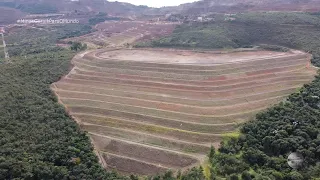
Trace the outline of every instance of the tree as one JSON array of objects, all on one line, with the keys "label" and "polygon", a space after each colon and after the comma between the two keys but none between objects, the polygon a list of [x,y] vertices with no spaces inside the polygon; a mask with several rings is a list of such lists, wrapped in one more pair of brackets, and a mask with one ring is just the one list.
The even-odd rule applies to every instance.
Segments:
[{"label": "tree", "polygon": [[261,175],[257,175],[254,179],[255,180],[271,180],[269,177]]},{"label": "tree", "polygon": [[130,175],[130,180],[139,180],[139,178],[138,177],[134,175]]},{"label": "tree", "polygon": [[179,170],[177,174],[177,179],[180,180],[181,180],[182,176],[181,170]]},{"label": "tree", "polygon": [[228,180],[239,180],[239,179],[238,175],[234,174],[230,175],[227,179]]},{"label": "tree", "polygon": [[80,50],[82,48],[82,44],[79,42],[73,42],[70,48],[71,50],[76,51]]},{"label": "tree", "polygon": [[291,172],[286,178],[286,179],[291,180],[303,180],[304,178],[299,172],[295,171],[293,172]]},{"label": "tree", "polygon": [[70,49],[74,51],[82,50],[80,51],[87,49],[87,44],[83,43],[85,44],[83,44],[79,42],[72,42]]},{"label": "tree", "polygon": [[215,155],[215,148],[212,146],[211,145],[210,151],[208,155],[209,161],[210,162],[212,163],[213,160]]},{"label": "tree", "polygon": [[83,43],[85,44],[82,44],[81,50],[86,50],[87,48],[87,44]]},{"label": "tree", "polygon": [[193,168],[185,174],[183,175],[181,179],[184,180],[205,180],[204,173],[203,175],[203,170],[200,166],[200,168],[195,168],[195,167]]},{"label": "tree", "polygon": [[317,165],[311,168],[310,169],[310,175],[315,178],[316,177],[320,177],[320,163],[317,163]]},{"label": "tree", "polygon": [[241,179],[244,180],[252,180],[251,174],[247,171],[244,171],[241,175]]},{"label": "tree", "polygon": [[165,180],[175,180],[174,175],[173,177],[173,172],[171,171],[167,171],[164,175],[162,179]]},{"label": "tree", "polygon": [[250,164],[253,165],[257,164],[261,166],[262,165],[266,164],[268,160],[268,156],[261,151],[253,148],[248,148],[243,154],[243,159]]}]

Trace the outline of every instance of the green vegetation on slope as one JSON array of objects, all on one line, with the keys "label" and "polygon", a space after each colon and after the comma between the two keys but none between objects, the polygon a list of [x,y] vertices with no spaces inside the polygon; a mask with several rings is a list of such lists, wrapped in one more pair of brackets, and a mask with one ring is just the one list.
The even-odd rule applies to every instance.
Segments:
[{"label": "green vegetation on slope", "polygon": [[[138,179],[133,175],[129,177],[121,176],[114,172],[109,172],[102,168],[94,152],[88,135],[82,131],[75,121],[68,115],[64,108],[58,102],[57,98],[50,89],[50,85],[58,80],[70,70],[70,61],[76,52],[55,46],[55,42],[62,38],[87,33],[89,29],[81,25],[70,25],[39,29],[17,29],[9,34],[6,39],[9,44],[9,51],[15,54],[11,58],[12,63],[7,64],[0,58],[0,137],[0,179],[26,179],[30,180],[45,179],[51,179],[62,180],[66,179],[107,180],[121,180]],[[198,168],[195,168],[187,173],[179,176],[179,179],[189,180],[191,176],[198,177],[203,177],[202,170]],[[172,171],[161,176],[147,177],[150,179],[160,179],[174,180]]]},{"label": "green vegetation on slope", "polygon": [[108,14],[100,12],[100,13],[93,17],[89,19],[89,24],[91,25],[95,25],[105,21],[109,21],[113,20],[117,21],[120,19],[116,17],[109,17]]},{"label": "green vegetation on slope", "polygon": [[[70,60],[76,53],[62,48],[54,47],[54,42],[79,28],[77,25],[73,27],[59,27],[53,31],[32,29],[32,31],[21,29],[9,35],[8,42],[16,44],[8,48],[10,52],[16,52],[16,56],[12,56],[10,64],[0,64],[0,138],[0,179],[113,179],[120,179],[115,173],[107,173],[100,165],[97,158],[93,152],[93,148],[88,137],[68,115],[65,110],[57,101],[57,99],[50,89],[50,84],[59,80],[60,77],[67,73],[70,67]],[[25,37],[20,41],[14,41],[20,37]],[[39,48],[41,51],[34,51]],[[33,38],[37,35],[37,39]]]},{"label": "green vegetation on slope", "polygon": [[49,4],[43,3],[37,3],[33,4],[23,4],[16,7],[16,9],[18,9],[24,12],[34,14],[42,14],[57,13],[58,11],[57,7],[54,6]]},{"label": "green vegetation on slope", "polygon": [[[55,82],[68,71],[74,52],[54,46],[54,42],[61,38],[83,33],[74,26],[67,26],[54,29],[32,30],[21,29],[8,37],[9,51],[14,55],[12,59],[13,64],[0,64],[0,138],[0,179],[128,179],[103,170],[94,154],[88,137],[66,113],[52,93],[49,87],[51,83]],[[147,178],[155,180],[172,180],[176,179],[189,180],[219,179],[223,177],[229,179],[262,179],[289,180],[310,179],[320,177],[320,164],[316,164],[320,159],[320,116],[319,112],[320,98],[320,75],[310,84],[305,86],[298,92],[292,95],[285,101],[259,114],[255,121],[249,122],[243,126],[240,137],[234,136],[223,142],[221,147],[216,153],[213,149],[209,156],[210,162],[205,169],[208,177],[204,177],[203,168],[194,168],[184,174],[179,173],[175,176],[170,172],[163,175]],[[167,37],[153,42],[153,46],[165,46],[178,45],[184,47],[220,48],[231,47],[242,47],[262,43],[278,44],[311,52],[314,56],[313,63],[320,66],[319,16],[295,13],[291,14],[264,13],[262,14],[246,14],[238,15],[236,21],[230,22],[218,22],[211,24],[182,25],[177,29],[172,37]],[[297,151],[303,154],[305,158],[305,164],[301,169],[294,171],[286,164],[286,157],[292,151]],[[207,33],[207,38],[217,39],[217,41],[208,41],[201,36]],[[130,179],[138,179],[134,175]],[[297,19],[293,24],[292,19]],[[186,36],[191,32],[191,37]],[[198,30],[202,32],[197,35]]]},{"label": "green vegetation on slope", "polygon": [[55,6],[48,3],[43,2],[37,3],[29,3],[21,4],[14,2],[0,2],[0,6],[6,7],[13,8],[20,10],[27,13],[36,14],[45,14],[54,13],[58,12],[58,10]]},{"label": "green vegetation on slope", "polygon": [[67,38],[79,36],[86,34],[92,31],[91,27],[87,25],[73,24],[69,24],[71,25],[63,26],[50,27],[43,29],[27,28],[23,27],[15,30],[14,35],[5,35],[6,42],[10,56],[22,56],[30,54],[35,54],[49,52],[54,52],[59,51],[60,48],[55,45],[56,41]]},{"label": "green vegetation on slope", "polygon": [[204,48],[234,48],[245,47],[261,43],[281,45],[303,50],[305,51],[312,52],[315,58],[313,63],[320,66],[320,60],[315,60],[320,58],[319,42],[320,40],[319,34],[320,20],[320,16],[303,13],[247,13],[237,15],[235,21],[231,21],[217,20],[213,23],[203,23],[183,24],[177,27],[171,36],[166,37],[155,40],[146,44],[138,44],[137,46],[171,47]]},{"label": "green vegetation on slope", "polygon": [[[272,179],[279,180],[308,179],[320,178],[320,75],[313,82],[301,88],[297,93],[293,94],[283,102],[258,114],[255,120],[247,123],[241,128],[241,135],[237,138],[235,137],[223,142],[221,148],[210,159],[211,175],[211,179],[219,179],[219,177],[225,177],[228,179]],[[174,32],[172,36],[166,37],[153,41],[149,44],[142,44],[142,46],[149,45],[156,47],[167,47],[174,46],[194,48],[232,48],[245,47],[261,43],[285,46],[298,49],[312,53],[313,57],[312,61],[314,65],[320,66],[320,17],[318,14],[296,13],[248,13],[236,15],[236,21],[217,21],[214,23],[204,23],[184,24],[178,27]],[[295,171],[287,165],[287,157],[292,152],[299,152],[305,157],[303,167]]]}]

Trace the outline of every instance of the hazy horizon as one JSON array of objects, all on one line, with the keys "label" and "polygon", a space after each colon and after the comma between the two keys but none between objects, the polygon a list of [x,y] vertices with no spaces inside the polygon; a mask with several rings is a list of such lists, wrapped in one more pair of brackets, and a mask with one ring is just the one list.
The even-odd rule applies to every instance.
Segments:
[{"label": "hazy horizon", "polygon": [[193,2],[197,1],[199,0],[160,0],[162,1],[158,0],[153,1],[147,0],[108,0],[112,2],[116,1],[121,2],[125,2],[130,3],[136,5],[145,5],[151,7],[155,7],[172,6],[176,6],[181,4]]}]

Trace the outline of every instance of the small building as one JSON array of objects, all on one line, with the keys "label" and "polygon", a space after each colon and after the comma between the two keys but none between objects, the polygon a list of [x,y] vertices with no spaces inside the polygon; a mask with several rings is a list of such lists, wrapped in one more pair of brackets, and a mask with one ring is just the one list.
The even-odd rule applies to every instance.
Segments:
[{"label": "small building", "polygon": [[197,20],[198,21],[202,22],[203,21],[203,17],[198,17]]}]

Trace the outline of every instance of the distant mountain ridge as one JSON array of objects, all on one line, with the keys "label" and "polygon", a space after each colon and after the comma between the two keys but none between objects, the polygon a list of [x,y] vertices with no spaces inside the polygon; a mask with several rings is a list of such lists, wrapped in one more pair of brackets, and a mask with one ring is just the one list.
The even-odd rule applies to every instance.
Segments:
[{"label": "distant mountain ridge", "polygon": [[69,12],[73,11],[92,12],[90,11],[99,12],[106,12],[111,14],[120,15],[133,15],[142,13],[147,10],[152,9],[146,6],[136,6],[129,3],[115,2],[111,2],[104,0],[5,0],[0,2],[0,6],[17,9],[27,13],[36,14],[52,13],[59,12]]},{"label": "distant mountain ridge", "polygon": [[229,13],[236,12],[259,11],[311,11],[315,12],[316,11],[320,11],[320,0],[203,0],[192,3],[184,4],[170,10],[176,11],[177,13],[192,14],[199,14],[216,12],[220,12]]},{"label": "distant mountain ridge", "polygon": [[[63,13],[72,13],[79,14],[77,13],[88,14],[86,13],[93,14],[99,12],[103,12],[107,13],[112,16],[120,16],[131,17],[140,16],[144,14],[152,14],[153,9],[146,6],[139,6],[133,5],[129,3],[115,2],[111,2],[104,0],[0,0],[0,25],[14,23],[17,19],[22,17],[27,14],[40,14]],[[8,16],[8,12],[10,12],[10,16]]]},{"label": "distant mountain ridge", "polygon": [[[13,22],[12,20],[22,16],[22,14],[42,14],[57,13],[80,12],[105,12],[111,15],[116,16],[137,17],[153,15],[179,14],[190,15],[195,15],[213,13],[230,13],[254,11],[305,11],[320,12],[320,0],[203,0],[184,4],[177,6],[158,8],[152,8],[145,6],[137,6],[129,3],[117,2],[110,2],[106,0],[0,0],[0,25],[6,23]],[[10,12],[10,16],[7,16],[8,12]]]},{"label": "distant mountain ridge", "polygon": [[27,13],[36,13],[41,14],[45,13],[77,11],[88,12],[94,11],[95,12],[105,12],[116,15],[125,15],[158,14],[177,13],[198,14],[212,12],[231,12],[254,11],[320,11],[320,0],[203,0],[192,3],[188,3],[178,6],[158,8],[152,8],[145,6],[137,6],[129,3],[117,2],[110,2],[106,0],[2,0],[0,3],[0,7],[14,8]]}]

